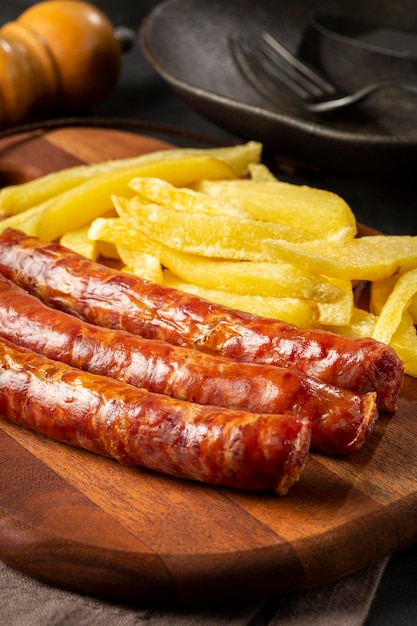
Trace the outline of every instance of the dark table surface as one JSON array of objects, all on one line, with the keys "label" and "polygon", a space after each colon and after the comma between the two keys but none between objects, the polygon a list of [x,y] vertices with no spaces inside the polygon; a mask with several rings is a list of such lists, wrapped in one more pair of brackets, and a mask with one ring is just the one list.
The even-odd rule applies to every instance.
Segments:
[{"label": "dark table surface", "polygon": [[[135,40],[132,50],[124,56],[122,74],[117,86],[107,99],[96,106],[92,114],[109,117],[130,118],[173,125],[215,137],[226,143],[236,139],[199,116],[173,94],[170,89],[148,64]],[[349,203],[359,221],[388,234],[417,234],[417,197],[414,180],[400,181],[386,179],[382,181],[357,180],[338,174],[327,172],[296,171],[291,174],[280,173],[281,177],[286,176],[288,180],[323,187],[338,193]],[[391,557],[384,572],[366,622],[368,626],[408,625],[417,622],[417,595],[414,590],[417,577],[417,546],[412,546]],[[116,26],[127,25],[137,30],[143,18],[158,2],[150,0],[102,0],[93,3],[104,11]],[[0,7],[0,25],[15,18],[26,8],[35,3],[25,0],[2,0]],[[7,605],[8,599],[0,588],[0,604]],[[295,622],[309,624],[322,622],[309,620]],[[34,620],[25,622],[37,625],[42,623]],[[280,623],[276,616],[269,623]],[[12,626],[20,626],[20,621],[11,622]],[[13,607],[10,605],[8,615],[13,615]],[[70,623],[58,620],[51,623]],[[116,626],[119,622],[115,618],[112,622]]]}]

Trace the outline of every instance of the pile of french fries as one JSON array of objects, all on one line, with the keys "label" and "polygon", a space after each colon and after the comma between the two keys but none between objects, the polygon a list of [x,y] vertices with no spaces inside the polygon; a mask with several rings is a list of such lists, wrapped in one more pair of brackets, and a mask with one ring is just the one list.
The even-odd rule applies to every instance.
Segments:
[{"label": "pile of french fries", "polygon": [[[333,192],[279,181],[261,161],[262,145],[254,141],[241,145],[212,149],[176,149],[95,164],[69,168],[20,185],[0,189],[0,228],[14,227],[47,241],[57,241],[91,259],[118,265],[123,270],[230,307],[267,317],[277,318],[304,328],[322,328],[353,337],[370,336],[391,345],[405,364],[406,373],[417,377],[417,236],[358,236],[355,215],[345,201]],[[369,307],[361,309],[355,298],[355,288],[364,281],[370,286]]]}]

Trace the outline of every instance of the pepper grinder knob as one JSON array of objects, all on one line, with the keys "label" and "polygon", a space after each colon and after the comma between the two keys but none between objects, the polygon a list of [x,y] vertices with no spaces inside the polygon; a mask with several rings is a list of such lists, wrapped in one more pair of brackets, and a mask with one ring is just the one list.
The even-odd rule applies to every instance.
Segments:
[{"label": "pepper grinder knob", "polygon": [[36,112],[44,114],[52,110],[75,111],[89,107],[104,98],[113,88],[119,76],[121,65],[122,46],[110,21],[98,8],[80,0],[45,0],[24,11],[16,21],[7,23],[0,29],[0,126],[8,126],[21,122],[29,113]]}]

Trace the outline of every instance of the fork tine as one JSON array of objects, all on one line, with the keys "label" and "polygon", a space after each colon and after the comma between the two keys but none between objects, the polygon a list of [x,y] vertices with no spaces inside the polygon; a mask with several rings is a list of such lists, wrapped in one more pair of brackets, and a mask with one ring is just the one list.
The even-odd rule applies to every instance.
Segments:
[{"label": "fork tine", "polygon": [[263,70],[271,76],[283,81],[283,73],[286,77],[286,85],[297,91],[299,96],[307,99],[312,98],[323,98],[329,94],[295,67],[284,57],[262,40],[253,45],[257,48],[256,53],[254,48],[253,55],[262,55]]},{"label": "fork tine", "polygon": [[265,43],[281,57],[286,61],[302,75],[309,79],[315,85],[325,91],[326,94],[332,95],[336,92],[335,87],[322,76],[313,70],[305,63],[296,57],[273,37],[270,33],[264,31],[261,35],[261,40]]},{"label": "fork tine", "polygon": [[[417,93],[417,84],[395,80],[390,80],[371,83],[353,93],[338,93],[336,88],[308,66],[298,59],[282,46],[268,32],[263,32],[261,39],[255,38],[229,37],[229,43],[233,57],[241,73],[256,90],[262,93],[273,104],[281,104],[282,95],[294,101],[304,109],[313,113],[323,113],[340,109],[361,101],[372,93],[388,87],[394,87],[405,90],[410,93]],[[317,83],[327,90],[325,94],[321,90]],[[312,99],[312,91],[320,95]],[[315,81],[313,90],[311,80],[312,76]]]},{"label": "fork tine", "polygon": [[[271,59],[268,67],[265,65],[265,54],[252,44],[242,38],[236,39],[231,37],[230,44],[236,62],[245,77],[254,85],[256,89],[264,93],[267,97],[276,99],[278,95],[284,93],[291,98],[302,102],[311,95],[301,86],[294,82],[293,78],[284,73],[280,67],[272,64]],[[276,87],[278,80],[281,88]]]}]

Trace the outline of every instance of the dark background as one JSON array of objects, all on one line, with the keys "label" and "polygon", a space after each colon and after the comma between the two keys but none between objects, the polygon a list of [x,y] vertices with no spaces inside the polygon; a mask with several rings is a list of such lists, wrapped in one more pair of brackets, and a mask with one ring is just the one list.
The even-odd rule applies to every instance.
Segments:
[{"label": "dark background", "polygon": [[[88,114],[124,118],[130,118],[172,125],[203,133],[226,142],[237,139],[220,130],[191,110],[172,93],[170,89],[148,64],[142,54],[136,37],[131,51],[124,55],[122,72],[119,82],[111,95],[98,105]],[[314,172],[299,170],[291,174],[279,172],[280,177],[295,182],[302,182],[337,192],[348,202],[360,222],[389,234],[408,234],[417,235],[417,199],[415,180],[400,181],[387,178],[378,181],[360,180],[324,172]],[[417,595],[416,591],[417,569],[417,545],[392,557],[383,577],[377,596],[372,608],[368,626],[380,625],[399,626],[417,623]],[[137,33],[142,20],[159,2],[150,0],[103,0],[91,3],[104,10],[115,26],[128,26]],[[15,18],[28,7],[35,3],[22,0],[0,0],[0,25]]]}]

